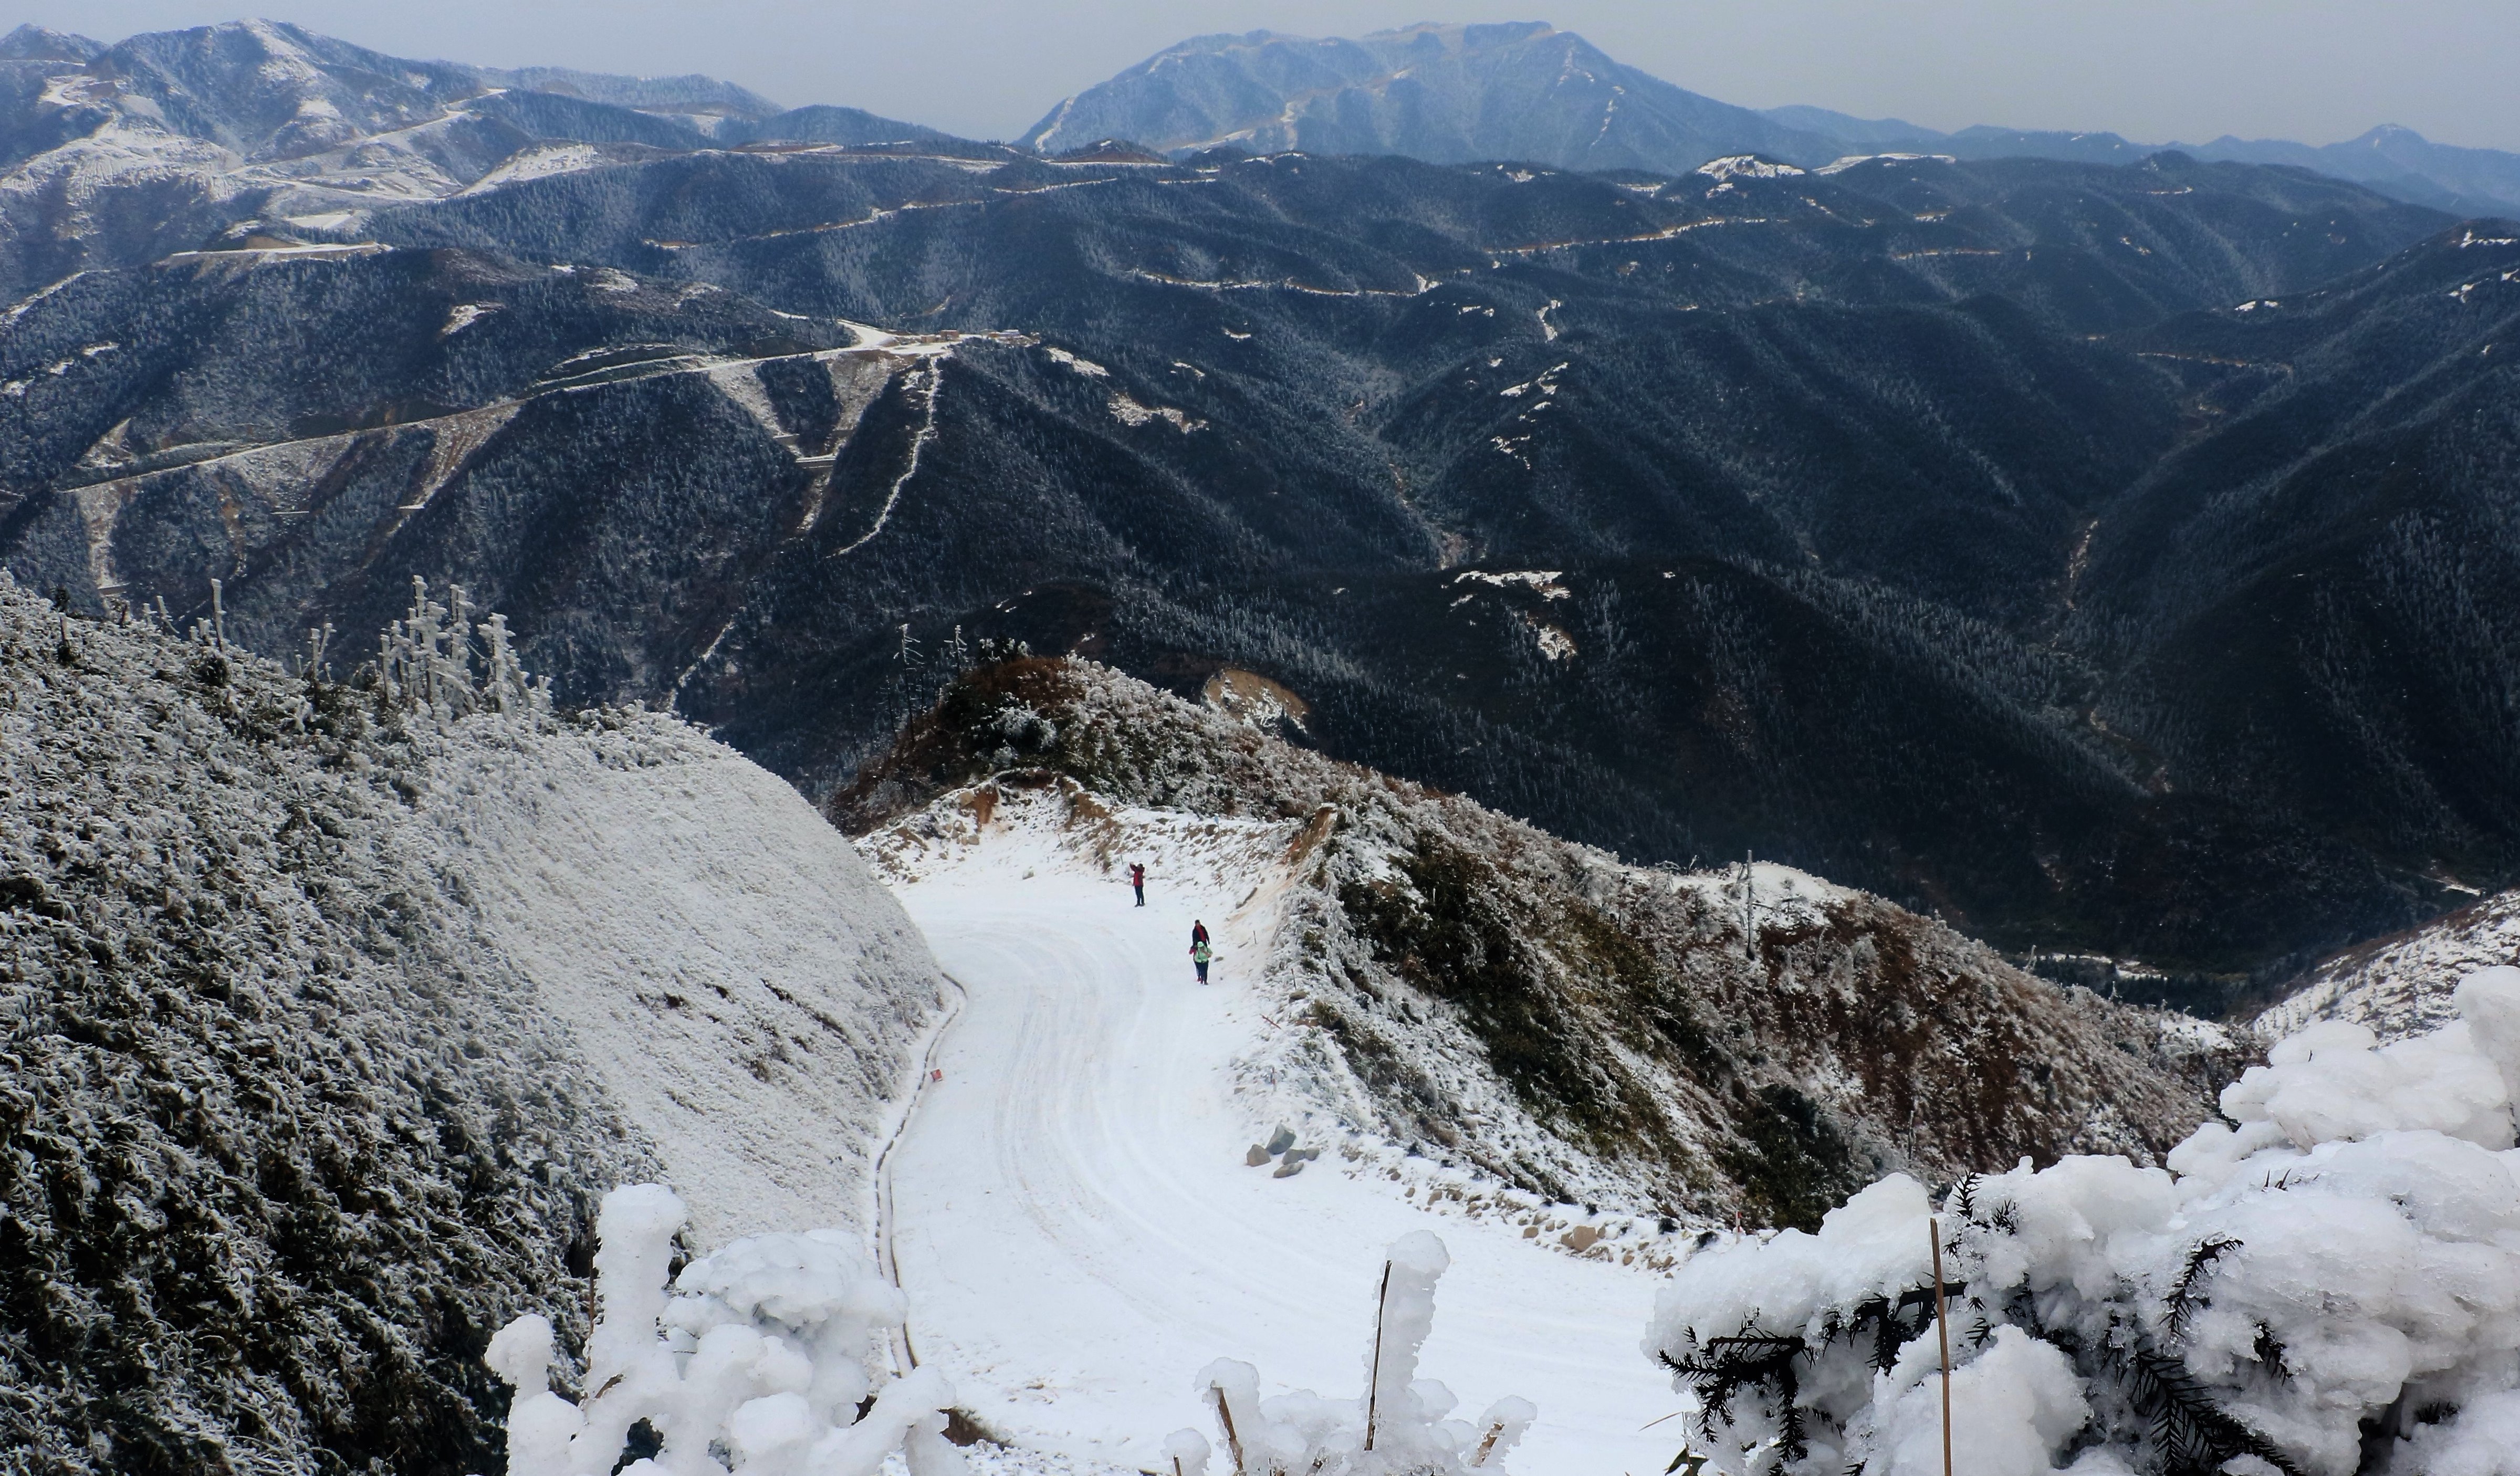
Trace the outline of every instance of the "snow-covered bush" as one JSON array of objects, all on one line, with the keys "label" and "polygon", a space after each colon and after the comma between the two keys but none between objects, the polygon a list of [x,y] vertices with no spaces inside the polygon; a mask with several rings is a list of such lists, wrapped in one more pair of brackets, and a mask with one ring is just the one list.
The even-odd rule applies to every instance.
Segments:
[{"label": "snow-covered bush", "polygon": [[509,1476],[569,1476],[614,1472],[640,1423],[659,1445],[656,1453],[621,1467],[626,1476],[707,1476],[732,1470],[762,1476],[872,1476],[895,1450],[903,1453],[912,1476],[964,1476],[964,1461],[943,1436],[953,1386],[931,1366],[878,1382],[868,1372],[869,1350],[905,1316],[900,1291],[863,1270],[863,1252],[850,1237],[823,1230],[743,1238],[690,1264],[667,1284],[674,1238],[688,1216],[682,1199],[661,1185],[640,1184],[609,1192],[599,1217],[596,1266],[602,1311],[586,1346],[585,1398],[573,1405],[547,1387],[556,1357],[551,1322],[539,1316],[518,1317],[493,1339],[484,1361],[516,1389],[509,1420]]},{"label": "snow-covered bush", "polygon": [[[2503,1476],[2520,1471],[2520,1191],[2512,1105],[2520,1096],[2520,968],[2473,973],[2456,992],[2461,1020],[2384,1049],[2360,1025],[2324,1022],[2283,1042],[2221,1096],[2229,1124],[2208,1123],[2169,1155],[2167,1173],[2112,1157],[2081,1157],[1964,1180],[1940,1204],[1955,1372],[1951,1387],[1958,1471],[1966,1476],[2046,1476],[2049,1471],[2410,1476]],[[1695,1399],[1694,1436],[1729,1476],[1938,1476],[1944,1467],[1927,1190],[1893,1175],[1827,1215],[1819,1232],[1736,1239],[1689,1259],[1660,1294],[1646,1347]]]},{"label": "snow-covered bush", "polygon": [[[1306,1390],[1264,1399],[1258,1395],[1259,1371],[1248,1364],[1220,1359],[1199,1372],[1194,1387],[1215,1412],[1233,1476],[1444,1476],[1475,1469],[1496,1470],[1537,1415],[1532,1403],[1517,1397],[1501,1398],[1475,1422],[1450,1418],[1458,1400],[1442,1383],[1415,1377],[1418,1354],[1432,1326],[1435,1284],[1450,1263],[1442,1241],[1430,1232],[1416,1231],[1395,1241],[1388,1252],[1376,1322],[1366,1359],[1366,1393],[1352,1400],[1330,1399]],[[1212,1449],[1196,1431],[1184,1429],[1169,1436],[1163,1447],[1174,1476],[1203,1476]]]}]

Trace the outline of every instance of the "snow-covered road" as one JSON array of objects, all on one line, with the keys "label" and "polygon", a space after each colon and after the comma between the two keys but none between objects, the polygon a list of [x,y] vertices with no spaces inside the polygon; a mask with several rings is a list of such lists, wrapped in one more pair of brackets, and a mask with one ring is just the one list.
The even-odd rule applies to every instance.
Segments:
[{"label": "snow-covered road", "polygon": [[[1343,1398],[1360,1390],[1381,1249],[1407,1230],[1433,1229],[1453,1252],[1420,1375],[1444,1381],[1470,1411],[1508,1392],[1535,1400],[1542,1418],[1510,1464],[1525,1476],[1648,1476],[1678,1450],[1677,1422],[1639,1431],[1677,1407],[1670,1387],[1639,1351],[1655,1282],[1647,1273],[1547,1251],[1508,1226],[1431,1214],[1405,1202],[1396,1185],[1345,1176],[1334,1152],[1283,1181],[1243,1162],[1256,1132],[1229,1094],[1229,1061],[1269,1026],[1237,976],[1238,962],[1258,960],[1272,901],[1265,890],[1246,915],[1229,919],[1247,875],[1186,896],[1157,882],[1146,910],[1131,908],[1127,887],[1016,836],[899,889],[901,899],[969,1001],[935,1053],[944,1078],[928,1083],[891,1156],[892,1240],[922,1360],[944,1367],[981,1421],[1030,1446],[1149,1470],[1169,1430],[1210,1423],[1191,1387],[1197,1369],[1221,1355],[1257,1363],[1267,1390],[1305,1387]],[[1217,930],[1216,986],[1197,987],[1185,952],[1193,916]]]}]

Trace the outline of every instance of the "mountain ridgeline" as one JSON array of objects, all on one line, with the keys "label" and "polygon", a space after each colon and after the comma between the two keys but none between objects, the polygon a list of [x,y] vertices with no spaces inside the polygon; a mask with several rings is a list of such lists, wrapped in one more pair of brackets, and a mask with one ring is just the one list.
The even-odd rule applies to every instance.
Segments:
[{"label": "mountain ridgeline", "polygon": [[2111,1152],[2153,1163],[2196,1124],[2238,1059],[2229,1032],[2030,976],[1952,929],[1867,895],[1774,866],[1690,872],[1628,866],[1455,796],[1328,759],[1258,731],[1252,717],[1185,701],[1081,658],[982,661],[960,677],[828,806],[880,867],[903,878],[1008,829],[1072,852],[1116,881],[1123,859],[1148,854],[1138,827],[1171,816],[1277,826],[1278,855],[1250,857],[1240,874],[1281,909],[1267,957],[1238,966],[1262,1013],[1289,1024],[1260,1047],[1251,1075],[1282,1089],[1282,1110],[1314,1131],[1463,1160],[1484,1178],[1551,1200],[1695,1222],[1814,1226],[1841,1196],[1895,1170],[1955,1179],[1971,1163]]},{"label": "mountain ridgeline", "polygon": [[[1882,157],[1808,167],[1772,155],[1664,172],[1225,150],[1175,160],[1113,145],[1064,157],[918,138],[738,147],[663,133],[639,145],[542,143],[462,187],[218,224],[207,249],[105,251],[12,308],[0,333],[0,559],[22,579],[100,614],[121,602],[205,615],[218,578],[230,631],[269,651],[393,618],[414,573],[459,580],[511,616],[526,660],[569,700],[667,703],[824,799],[933,696],[939,651],[986,639],[1085,653],[1191,696],[1228,668],[1265,675],[1301,704],[1290,737],[1645,861],[1709,862],[1753,850],[1940,916],[2008,950],[2101,954],[2198,976],[2201,1007],[2248,971],[2415,922],[2520,872],[2520,531],[2512,521],[2520,228],[2449,216],[2298,170],[2159,155],[2127,164]],[[710,114],[639,111],[593,82],[526,101],[685,129]],[[514,88],[446,108],[523,106]]]},{"label": "mountain ridgeline", "polygon": [[1402,155],[1443,162],[1508,159],[1566,168],[1685,172],[1711,158],[1752,153],[1812,168],[1866,154],[1914,153],[1969,159],[2021,157],[2127,165],[2168,149],[2205,159],[2292,166],[2364,184],[2403,200],[2464,214],[2520,212],[2520,154],[2436,144],[2406,128],[2384,124],[2349,141],[2322,146],[2224,136],[2203,144],[2138,144],[2111,132],[2028,130],[1983,124],[1947,133],[1898,119],[1868,119],[1807,105],[1754,111],[1719,102],[1616,61],[1574,33],[1537,22],[1462,25],[1422,23],[1350,39],[1301,37],[1267,31],[1200,36],[1184,41],[1057,105],[1018,141],[1051,153],[1101,138],[1120,138],[1178,155],[1212,149]]}]

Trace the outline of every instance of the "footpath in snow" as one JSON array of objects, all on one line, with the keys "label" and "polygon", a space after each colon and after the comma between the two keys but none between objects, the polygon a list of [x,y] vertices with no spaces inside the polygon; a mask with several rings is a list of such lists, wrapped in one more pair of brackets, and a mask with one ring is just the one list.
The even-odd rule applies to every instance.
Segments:
[{"label": "footpath in snow", "polygon": [[[1036,830],[1001,826],[897,882],[897,894],[968,1002],[936,1048],[936,1067],[890,1156],[891,1238],[920,1358],[953,1377],[965,1408],[1008,1439],[1074,1457],[1154,1470],[1164,1435],[1187,1424],[1215,1435],[1192,1379],[1220,1355],[1256,1363],[1267,1393],[1304,1387],[1339,1399],[1360,1391],[1382,1249],[1409,1230],[1433,1230],[1452,1253],[1420,1368],[1473,1410],[1505,1393],[1533,1399],[1541,1417],[1509,1464],[1525,1476],[1608,1476],[1658,1471],[1678,1448],[1677,1422],[1640,1429],[1680,1407],[1668,1381],[1640,1351],[1657,1278],[1647,1272],[1547,1250],[1512,1227],[1428,1213],[1403,1200],[1398,1184],[1348,1176],[1333,1151],[1285,1180],[1244,1163],[1247,1148],[1270,1129],[1231,1095],[1232,1063],[1273,1029],[1243,971],[1265,957],[1279,881],[1237,859],[1268,854],[1264,827],[1203,821],[1151,863],[1148,907],[1134,909],[1119,866],[1108,875]],[[1197,986],[1187,952],[1192,918],[1206,920],[1219,952],[1211,988]]]}]

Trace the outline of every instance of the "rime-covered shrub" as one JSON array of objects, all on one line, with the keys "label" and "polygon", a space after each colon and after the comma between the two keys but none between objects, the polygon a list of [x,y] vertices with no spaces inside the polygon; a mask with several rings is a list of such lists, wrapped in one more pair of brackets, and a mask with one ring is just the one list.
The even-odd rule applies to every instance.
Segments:
[{"label": "rime-covered shrub", "polygon": [[1688,1260],[1659,1296],[1647,1346],[1695,1399],[1693,1436],[1730,1476],[1933,1476],[1943,1461],[1930,1215],[1941,1214],[1958,1469],[1971,1476],[2045,1476],[2046,1472],[2339,1476],[2496,1476],[2520,1462],[2520,1225],[2512,1107],[2520,1086],[2520,968],[2474,973],[2457,990],[2460,1021],[2384,1048],[2361,1026],[2329,1021],[2286,1040],[2221,1096],[2228,1122],[2204,1125],[2154,1170],[2112,1157],[2080,1157],[1963,1180],[1939,1204],[1906,1176],[1886,1178],[1830,1213],[1818,1232],[1732,1240]]},{"label": "rime-covered shrub", "polygon": [[[583,1294],[581,1247],[602,1186],[659,1167],[565,1030],[535,1004],[533,985],[475,925],[461,859],[412,809],[441,761],[543,742],[524,718],[480,718],[443,731],[350,686],[300,679],[217,642],[68,617],[0,577],[0,1470],[16,1473],[390,1470],[410,1476],[463,1476],[496,1454],[498,1388],[478,1363],[486,1338],[521,1306],[577,1307]],[[560,1316],[563,1340],[575,1344],[584,1317]]]},{"label": "rime-covered shrub", "polygon": [[[954,1389],[932,1365],[876,1383],[867,1361],[877,1338],[902,1321],[906,1308],[898,1289],[868,1273],[850,1237],[821,1231],[746,1237],[691,1264],[668,1281],[675,1237],[688,1216],[682,1200],[660,1185],[637,1185],[609,1192],[599,1219],[596,1266],[602,1312],[587,1342],[586,1396],[572,1404],[547,1387],[555,1358],[551,1324],[539,1314],[518,1317],[492,1340],[484,1361],[516,1389],[508,1423],[508,1476],[557,1476],[622,1471],[628,1476],[872,1476],[894,1452],[902,1452],[912,1476],[962,1476],[967,1467],[942,1435]],[[626,1458],[635,1438],[644,1433],[654,1454]]]}]

